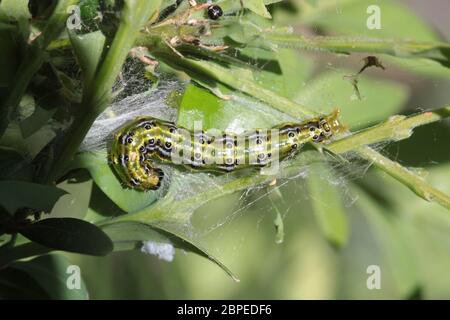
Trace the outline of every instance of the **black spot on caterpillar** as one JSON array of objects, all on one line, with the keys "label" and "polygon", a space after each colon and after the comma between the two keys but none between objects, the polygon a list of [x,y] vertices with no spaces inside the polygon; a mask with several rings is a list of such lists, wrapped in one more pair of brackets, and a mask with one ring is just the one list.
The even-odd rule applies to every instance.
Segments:
[{"label": "black spot on caterpillar", "polygon": [[299,151],[302,145],[309,142],[322,143],[329,141],[335,134],[344,131],[345,127],[338,120],[339,110],[337,109],[328,115],[316,117],[300,123],[286,123],[267,130],[257,130],[238,135],[230,133],[191,132],[170,122],[164,121],[149,117],[140,117],[127,123],[116,132],[110,149],[109,156],[114,171],[125,186],[139,190],[155,190],[160,187],[163,176],[163,171],[155,166],[155,162],[182,165],[191,169],[228,172],[252,166],[266,166],[277,160],[282,160],[288,156]]}]

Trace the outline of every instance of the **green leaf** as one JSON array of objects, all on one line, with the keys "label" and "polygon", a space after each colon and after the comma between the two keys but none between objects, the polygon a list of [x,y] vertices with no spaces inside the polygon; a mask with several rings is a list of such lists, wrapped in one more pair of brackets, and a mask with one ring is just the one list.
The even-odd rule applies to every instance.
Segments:
[{"label": "green leaf", "polygon": [[306,85],[306,81],[309,79],[312,74],[314,65],[313,61],[307,55],[299,53],[295,51],[287,49],[279,49],[276,54],[281,67],[283,83],[283,90],[282,95],[289,98],[294,97],[301,88]]},{"label": "green leaf", "polygon": [[127,212],[133,212],[148,206],[157,200],[158,191],[153,191],[143,192],[124,188],[121,184],[119,179],[117,178],[108,164],[107,159],[107,154],[104,152],[86,152],[79,155],[75,159],[72,168],[84,168],[88,170],[92,178],[96,184],[118,207]]},{"label": "green leaf", "polygon": [[[416,74],[423,76],[433,77],[450,78],[450,69],[442,67],[442,63],[428,59],[423,58],[407,59],[391,56],[384,56],[382,60],[386,63],[391,63],[396,66],[404,70],[409,73]],[[448,61],[449,59],[447,55],[447,60],[446,65],[448,66]]]},{"label": "green leaf", "polygon": [[55,113],[58,109],[45,109],[39,106],[36,106],[33,114],[25,119],[20,123],[20,127],[22,135],[22,137],[26,139],[36,132],[45,125],[48,121]]},{"label": "green leaf", "polygon": [[386,275],[388,272],[384,272],[384,280],[390,276],[394,286],[400,297],[406,297],[416,290],[420,286],[415,260],[412,252],[412,248],[408,245],[408,240],[404,238],[395,226],[395,216],[392,216],[392,212],[387,211],[378,203],[363,192],[358,192],[358,200],[357,205],[368,221],[376,239],[382,259],[384,260],[389,268],[389,276]]},{"label": "green leaf", "polygon": [[14,214],[17,209],[26,207],[44,211],[45,212],[50,212],[56,202],[62,196],[66,194],[64,190],[51,186],[27,182],[15,181],[0,181],[0,203],[10,214]]},{"label": "green leaf", "polygon": [[1,146],[19,151],[25,157],[32,159],[34,159],[39,153],[48,143],[54,139],[56,135],[53,129],[48,124],[42,127],[36,132],[30,136],[26,138],[22,137],[21,127],[16,123],[11,123],[8,127],[4,134],[0,139],[0,146]]},{"label": "green leaf", "polygon": [[[391,179],[380,174],[376,175],[381,179],[373,181],[379,184],[383,183],[385,187],[381,189],[385,195],[395,207],[397,214],[394,221],[398,231],[408,243],[408,245],[412,252],[417,272],[420,279],[424,295],[424,299],[442,299],[450,294],[450,279],[446,277],[440,277],[435,275],[445,274],[450,267],[450,257],[448,254],[448,250],[450,243],[450,216],[448,211],[438,205],[432,204],[410,194],[407,190]],[[450,162],[446,162],[429,168],[429,175],[427,175],[427,181],[437,186],[446,193],[450,193]]]},{"label": "green leaf", "polygon": [[23,235],[33,241],[53,249],[98,256],[102,256],[107,254],[112,251],[113,247],[112,243],[108,236],[100,229],[94,225],[83,220],[72,218],[49,218],[21,227],[18,231]]},{"label": "green leaf", "polygon": [[4,0],[0,2],[0,15],[5,15],[8,17],[13,18],[16,20],[26,20],[31,19],[31,15],[28,9],[28,4],[29,0]]},{"label": "green leaf", "polygon": [[[367,38],[379,38],[410,39],[424,41],[438,41],[439,38],[435,31],[411,10],[408,6],[397,1],[385,1],[375,3],[369,0],[351,0],[341,1],[340,5],[335,5],[326,0],[321,0],[314,6],[310,6],[303,2],[299,9],[303,14],[299,19],[308,24],[318,26],[333,34],[352,35],[356,36],[362,39]],[[406,59],[387,56],[382,59],[391,62],[409,72],[425,75],[450,77],[450,71],[434,61],[423,59]],[[366,11],[370,5],[376,5],[380,7],[381,11],[381,29],[368,30],[366,21],[369,16]],[[434,51],[440,51],[441,58],[435,61],[442,61],[442,54],[444,57],[444,64],[448,66],[449,60],[448,49],[436,47]]]},{"label": "green leaf", "polygon": [[259,68],[252,70],[254,80],[258,85],[271,90],[282,96],[290,98],[295,96],[298,91],[305,85],[306,81],[312,74],[313,64],[312,60],[307,56],[289,49],[280,49],[274,52],[249,47],[241,49],[239,52],[249,58],[248,63],[255,63]]},{"label": "green leaf", "polygon": [[341,197],[338,186],[333,184],[333,179],[337,179],[326,163],[313,163],[310,168],[308,179],[309,195],[311,200],[314,213],[321,231],[327,240],[337,247],[343,247],[347,242],[349,234],[347,216]]},{"label": "green leaf", "polygon": [[224,126],[219,124],[221,117],[214,117],[214,115],[218,114],[224,106],[225,102],[212,93],[190,83],[186,88],[180,104],[179,115],[184,115],[178,118],[178,125],[188,128],[191,128],[194,121],[202,121],[202,124],[207,128],[213,128],[215,124],[217,128],[221,128]]},{"label": "green leaf", "polygon": [[207,251],[206,249],[179,233],[157,224],[153,225],[132,221],[134,220],[126,221],[127,221],[104,225],[102,228],[111,238],[115,245],[125,242],[148,241],[159,243],[172,244],[177,248],[195,253],[208,259],[217,265],[229,275],[234,280],[238,282],[239,280],[225,265]]},{"label": "green leaf", "polygon": [[242,2],[244,5],[244,7],[265,18],[271,18],[271,16],[266,7],[265,8],[264,0],[246,0]]},{"label": "green leaf", "polygon": [[169,239],[161,232],[157,229],[152,227],[151,225],[135,222],[118,222],[99,226],[110,238],[114,245],[114,251],[128,249],[126,250],[134,249],[144,241],[151,241],[157,243],[171,243]]},{"label": "green leaf", "polygon": [[48,295],[50,299],[77,300],[85,300],[89,298],[86,286],[83,280],[80,278],[80,288],[70,288],[68,285],[68,280],[71,275],[69,266],[73,266],[68,259],[62,255],[50,254],[52,255],[44,255],[25,262],[16,262],[11,264],[9,268],[20,270],[24,272],[43,288]]},{"label": "green leaf", "polygon": [[4,148],[0,147],[0,180],[8,180],[12,179],[21,180],[31,180],[33,174],[31,166],[26,162],[24,157],[21,153],[14,149]]},{"label": "green leaf", "polygon": [[0,269],[0,299],[48,299],[50,298],[48,294],[30,274],[19,269],[11,267]]},{"label": "green leaf", "polygon": [[90,195],[90,199],[87,211],[84,220],[88,221],[95,224],[100,223],[108,218],[114,217],[128,213],[119,207],[94,183],[92,186],[92,190]]},{"label": "green leaf", "polygon": [[177,0],[163,0],[161,6],[161,11],[165,9],[170,6],[175,5],[176,5]]},{"label": "green leaf", "polygon": [[1,103],[7,91],[7,89],[10,85],[18,66],[18,50],[17,45],[14,40],[13,36],[9,30],[0,30],[0,46],[3,50],[0,50],[0,103]]},{"label": "green leaf", "polygon": [[342,121],[353,129],[363,128],[383,120],[401,110],[408,97],[408,92],[407,88],[400,84],[389,80],[376,80],[366,77],[360,76],[358,85],[362,98],[361,100],[357,99],[351,83],[343,78],[344,76],[352,74],[352,71],[344,71],[337,72],[326,72],[309,82],[303,89],[298,92],[296,100],[300,103],[312,107],[317,111],[326,113],[337,107],[341,109],[342,113]]},{"label": "green leaf", "polygon": [[239,93],[230,91],[224,87],[220,87],[229,98],[229,100],[223,100],[219,98],[211,92],[193,84],[189,84],[186,89],[180,104],[178,118],[178,125],[182,126],[188,129],[194,129],[193,125],[195,121],[200,122],[205,130],[213,128],[218,130],[237,131],[250,130],[257,128],[268,128],[287,120],[287,117],[268,106],[256,100]]},{"label": "green leaf", "polygon": [[[304,13],[301,18],[305,23],[316,25],[331,31],[336,34],[356,35],[360,37],[383,38],[399,38],[419,40],[438,40],[436,33],[405,4],[395,1],[380,1],[376,2],[369,0],[345,0],[338,3],[333,3],[327,0],[319,0],[316,5],[306,8],[308,5],[304,3],[299,7]],[[379,6],[381,14],[381,29],[367,29],[367,18],[371,15],[367,13],[367,8],[372,5]]]},{"label": "green leaf", "polygon": [[80,66],[83,72],[84,76],[84,82],[86,86],[90,85],[97,71],[99,64],[103,51],[106,39],[101,31],[96,31],[88,34],[78,35],[72,32],[69,32],[71,43]]},{"label": "green leaf", "polygon": [[83,219],[86,215],[91,198],[93,182],[88,176],[88,173],[84,171],[79,171],[83,173],[85,178],[75,182],[71,179],[64,181],[57,185],[58,188],[65,190],[68,194],[57,202],[53,208],[49,216],[53,218],[58,217],[70,217]]},{"label": "green leaf", "polygon": [[229,275],[234,281],[240,281],[225,265],[212,255],[203,247],[182,235],[171,230],[166,229],[160,226],[155,226],[137,222],[129,221],[131,222],[122,222],[106,225],[102,228],[110,237],[115,245],[122,242],[149,241],[160,243],[164,243],[173,244],[175,248],[181,249],[186,251],[195,253],[210,260],[217,265]]}]

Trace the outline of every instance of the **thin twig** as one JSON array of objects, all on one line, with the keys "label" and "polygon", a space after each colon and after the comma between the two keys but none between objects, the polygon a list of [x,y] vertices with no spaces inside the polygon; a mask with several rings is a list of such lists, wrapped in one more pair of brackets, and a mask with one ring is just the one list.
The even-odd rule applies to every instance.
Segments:
[{"label": "thin twig", "polygon": [[424,125],[450,117],[450,106],[449,106],[435,110],[428,111],[408,117],[399,115],[392,117],[386,121],[378,125],[362,130],[347,137],[334,142],[327,147],[327,148],[336,153],[342,153],[365,146],[385,141],[397,141],[409,138],[412,134],[412,130],[416,127]]}]

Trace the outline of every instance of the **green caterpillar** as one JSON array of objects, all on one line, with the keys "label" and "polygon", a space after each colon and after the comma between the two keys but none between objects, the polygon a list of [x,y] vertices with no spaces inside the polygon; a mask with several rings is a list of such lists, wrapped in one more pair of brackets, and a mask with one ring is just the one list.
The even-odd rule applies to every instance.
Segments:
[{"label": "green caterpillar", "polygon": [[285,123],[268,130],[257,130],[238,135],[231,133],[205,131],[193,132],[177,126],[173,123],[149,117],[140,117],[125,124],[114,135],[109,155],[110,162],[116,174],[125,186],[143,191],[159,189],[163,177],[163,171],[155,166],[154,162],[177,164],[193,169],[212,171],[223,171],[227,172],[252,166],[266,166],[277,160],[282,160],[299,150],[307,142],[322,143],[329,141],[331,137],[345,129],[338,119],[339,110],[337,109],[328,115],[316,117],[300,123]]}]

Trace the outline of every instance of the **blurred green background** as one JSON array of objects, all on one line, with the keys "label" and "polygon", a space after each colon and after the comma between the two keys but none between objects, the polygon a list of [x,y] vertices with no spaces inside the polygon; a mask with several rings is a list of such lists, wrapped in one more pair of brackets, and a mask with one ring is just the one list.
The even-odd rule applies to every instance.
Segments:
[{"label": "blurred green background", "polygon": [[[420,199],[398,182],[373,168],[363,175],[365,164],[352,164],[349,168],[339,169],[337,177],[332,181],[339,189],[348,223],[349,234],[346,245],[340,247],[327,241],[322,232],[313,208],[317,203],[316,195],[311,194],[307,180],[301,177],[291,180],[280,188],[280,195],[271,199],[266,195],[267,189],[256,190],[241,198],[241,193],[224,197],[199,209],[192,218],[196,238],[231,269],[240,279],[239,283],[234,282],[221,270],[209,261],[196,255],[177,250],[174,261],[166,262],[138,251],[116,252],[104,258],[98,258],[67,254],[73,263],[79,265],[92,299],[363,299],[450,298],[450,213],[441,207]],[[420,59],[410,60],[379,56],[387,70],[371,68],[364,72],[359,84],[362,100],[355,99],[352,86],[342,77],[360,70],[365,55],[338,56],[325,53],[298,51],[293,57],[288,52],[283,71],[290,75],[284,79],[289,97],[305,105],[328,110],[335,106],[342,107],[344,120],[354,128],[366,127],[397,113],[408,114],[445,105],[450,101],[450,71],[436,63]],[[449,40],[450,21],[441,13],[450,11],[450,3],[444,0],[422,1],[296,1],[270,7],[276,23],[292,25],[298,33],[403,38],[421,40]],[[407,167],[425,168],[432,185],[450,195],[450,129],[448,121],[416,129],[413,137],[405,141],[380,146],[380,150]],[[382,30],[368,30],[366,26],[368,4],[381,5]],[[366,271],[369,265],[378,265],[381,270],[381,290],[369,290],[366,285],[368,275]],[[277,245],[274,224],[276,208],[283,214],[285,241]],[[342,209],[324,199],[322,205],[330,212]],[[309,175],[321,175],[310,168]],[[224,225],[209,228],[216,221]]]}]

